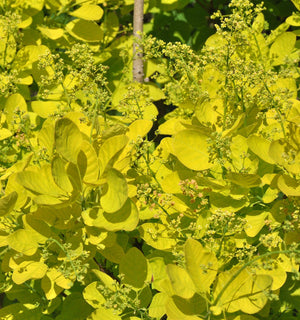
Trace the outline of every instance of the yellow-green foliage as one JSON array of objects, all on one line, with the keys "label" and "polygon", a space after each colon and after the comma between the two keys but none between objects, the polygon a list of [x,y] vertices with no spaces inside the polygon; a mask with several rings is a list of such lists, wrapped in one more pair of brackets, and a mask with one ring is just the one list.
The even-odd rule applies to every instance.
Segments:
[{"label": "yellow-green foliage", "polygon": [[[274,31],[267,35],[262,7],[243,0],[233,0],[230,5],[233,14],[225,17],[219,12],[214,15],[217,22],[215,34],[208,39],[201,52],[193,52],[188,45],[169,43],[150,37],[144,39],[146,74],[152,80],[143,84],[133,83],[130,75],[132,38],[119,28],[119,18],[131,11],[133,1],[85,1],[39,0],[9,1],[1,1],[0,32],[1,103],[0,126],[0,177],[2,190],[0,201],[0,318],[15,320],[108,320],[164,319],[175,320],[252,320],[277,318],[292,319],[299,315],[300,293],[299,266],[300,260],[300,104],[298,100],[299,78],[298,14],[293,15]],[[149,140],[150,132],[159,114],[154,102],[161,99],[177,108],[159,120],[158,134],[165,135],[159,144]],[[163,1],[156,4],[163,10],[184,6],[186,1]],[[156,5],[149,0],[145,5],[152,8]],[[300,3],[293,1],[298,10]]]}]

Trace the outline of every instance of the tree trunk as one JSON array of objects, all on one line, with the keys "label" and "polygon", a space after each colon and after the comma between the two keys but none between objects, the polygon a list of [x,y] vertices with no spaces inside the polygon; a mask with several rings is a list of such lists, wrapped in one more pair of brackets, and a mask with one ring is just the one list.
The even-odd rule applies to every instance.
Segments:
[{"label": "tree trunk", "polygon": [[133,80],[140,83],[143,83],[144,78],[143,61],[143,56],[142,47],[140,43],[141,41],[143,29],[143,17],[144,11],[143,13],[144,5],[144,0],[135,0],[134,2],[134,6],[133,29],[134,40],[133,49]]}]

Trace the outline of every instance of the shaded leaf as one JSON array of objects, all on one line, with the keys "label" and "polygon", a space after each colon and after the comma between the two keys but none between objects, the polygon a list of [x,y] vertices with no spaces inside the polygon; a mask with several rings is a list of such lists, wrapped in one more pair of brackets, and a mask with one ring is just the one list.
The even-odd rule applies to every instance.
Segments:
[{"label": "shaded leaf", "polygon": [[124,275],[124,282],[136,288],[141,288],[144,286],[147,276],[148,268],[147,261],[142,252],[136,248],[132,246],[126,253],[121,262],[119,266],[119,272]]}]

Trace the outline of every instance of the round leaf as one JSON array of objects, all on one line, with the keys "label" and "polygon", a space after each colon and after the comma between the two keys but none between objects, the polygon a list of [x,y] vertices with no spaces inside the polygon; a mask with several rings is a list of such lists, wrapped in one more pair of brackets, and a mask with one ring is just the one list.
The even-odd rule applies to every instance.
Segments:
[{"label": "round leaf", "polygon": [[184,130],[179,132],[175,135],[173,143],[174,151],[174,155],[188,168],[194,170],[205,170],[210,168],[213,164],[209,162],[209,156],[207,150],[207,143],[206,141],[208,137],[202,133],[196,130]]},{"label": "round leaf", "polygon": [[93,4],[84,4],[86,5],[82,5],[81,7],[74,11],[69,13],[72,16],[86,20],[99,20],[102,18],[103,14],[103,10],[100,6]]},{"label": "round leaf", "polygon": [[105,212],[112,213],[117,211],[121,209],[126,201],[128,197],[128,189],[126,180],[120,172],[114,169],[110,169],[107,173],[107,190],[105,194],[101,198],[100,202],[102,207]]},{"label": "round leaf", "polygon": [[25,255],[30,256],[34,255],[36,251],[38,248],[38,244],[35,240],[31,232],[31,231],[24,229],[18,229],[18,230],[9,235],[7,239],[8,243],[9,246],[16,251]]},{"label": "round leaf", "polygon": [[133,247],[127,251],[120,264],[119,269],[120,273],[124,275],[124,283],[131,285],[136,288],[141,288],[143,287],[147,277],[148,268],[146,259],[141,251],[134,247]]},{"label": "round leaf", "polygon": [[80,131],[76,125],[72,121],[67,118],[62,118],[56,122],[55,129],[55,144],[57,152],[63,156],[67,160],[74,163],[77,163],[77,156],[80,150],[81,145],[82,141],[82,136]]},{"label": "round leaf", "polygon": [[95,22],[78,19],[77,19],[70,22],[66,25],[66,29],[69,33],[71,35],[75,38],[79,40],[90,42],[98,42],[102,40],[103,36],[103,32],[101,28]]}]

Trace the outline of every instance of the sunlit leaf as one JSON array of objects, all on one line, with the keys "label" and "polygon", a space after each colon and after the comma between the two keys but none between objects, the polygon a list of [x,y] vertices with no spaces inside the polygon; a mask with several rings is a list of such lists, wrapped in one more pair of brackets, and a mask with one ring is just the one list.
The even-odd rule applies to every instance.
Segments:
[{"label": "sunlit leaf", "polygon": [[266,162],[273,164],[274,164],[274,160],[270,157],[269,153],[270,141],[260,136],[256,135],[251,135],[247,140],[248,145],[251,151],[257,155],[259,157]]},{"label": "sunlit leaf", "polygon": [[93,308],[97,308],[96,309],[100,307],[105,303],[105,299],[98,289],[99,285],[97,281],[90,283],[83,291],[83,296],[86,302],[90,304]]},{"label": "sunlit leaf", "polygon": [[248,314],[253,314],[258,312],[263,309],[268,300],[267,296],[265,294],[265,290],[268,290],[272,284],[272,278],[268,275],[257,275],[249,269],[245,268],[236,276],[237,272],[239,272],[240,267],[235,267],[230,270],[219,274],[214,292],[215,298],[220,297],[218,302],[221,307],[228,312],[235,312],[240,310]]},{"label": "sunlit leaf", "polygon": [[7,99],[5,104],[4,109],[6,113],[6,117],[9,129],[10,128],[11,128],[13,124],[14,120],[18,123],[20,122],[20,118],[17,116],[17,112],[26,112],[27,110],[27,105],[24,97],[20,94],[17,93],[12,95]]},{"label": "sunlit leaf", "polygon": [[173,145],[174,151],[174,155],[188,168],[194,170],[205,170],[210,168],[213,164],[209,162],[209,156],[207,150],[207,139],[208,137],[199,132],[195,130],[185,130],[179,132],[175,135]]},{"label": "sunlit leaf", "polygon": [[82,140],[82,136],[80,131],[76,125],[70,120],[66,118],[64,118],[57,121],[55,127],[55,145],[57,152],[63,156],[67,160],[71,162],[76,163],[78,154],[80,150]]},{"label": "sunlit leaf", "polygon": [[48,28],[40,26],[39,25],[38,29],[43,35],[50,39],[55,40],[59,39],[60,38],[64,35],[64,30],[61,28]]},{"label": "sunlit leaf", "polygon": [[164,293],[158,293],[156,294],[155,294],[149,307],[149,316],[152,317],[157,318],[161,318],[166,312],[166,308],[165,306],[168,299],[168,295]]},{"label": "sunlit leaf", "polygon": [[121,209],[115,212],[111,213],[107,213],[102,210],[97,211],[93,210],[88,210],[82,213],[85,224],[96,227],[104,229],[108,231],[118,231],[116,230],[132,231],[137,225],[139,220],[138,211],[135,204],[129,199],[127,200]]},{"label": "sunlit leaf", "polygon": [[245,226],[245,230],[246,234],[250,237],[255,237],[261,230],[265,225],[265,220],[267,217],[269,213],[265,211],[260,212],[258,211],[253,210],[253,211],[247,214],[246,217],[247,222]]},{"label": "sunlit leaf", "polygon": [[18,229],[9,235],[7,239],[9,246],[16,251],[25,255],[30,256],[34,255],[35,253],[38,248],[38,244],[35,240],[34,237],[30,231],[26,229]]},{"label": "sunlit leaf", "polygon": [[167,300],[166,305],[166,313],[168,317],[168,319],[177,320],[199,320],[199,317],[196,315],[203,313],[206,307],[205,302],[205,300],[201,297],[197,295],[196,295],[190,299],[184,299],[180,297],[176,296],[171,297]]},{"label": "sunlit leaf", "polygon": [[178,266],[173,264],[169,264],[168,266],[167,264],[167,272],[174,290],[174,294],[183,298],[188,299],[192,297],[195,293],[196,291],[194,284],[186,270]]},{"label": "sunlit leaf", "polygon": [[18,193],[14,191],[0,198],[0,216],[3,216],[11,212],[13,209],[16,203],[18,197]]},{"label": "sunlit leaf", "polygon": [[3,140],[4,140],[12,136],[14,134],[8,129],[4,128],[0,128],[0,141]]},{"label": "sunlit leaf", "polygon": [[186,262],[186,266],[188,273],[193,281],[196,287],[198,292],[206,292],[209,290],[210,286],[215,279],[218,269],[218,262],[216,257],[214,253],[206,249],[197,241],[192,239],[188,239],[185,244],[184,249]]},{"label": "sunlit leaf", "polygon": [[69,13],[71,15],[75,17],[80,18],[86,20],[99,20],[102,18],[103,14],[103,10],[100,6],[93,4],[83,4],[82,6],[75,10]]},{"label": "sunlit leaf", "polygon": [[280,175],[278,179],[277,184],[279,188],[285,195],[290,196],[300,196],[300,182],[287,175]]},{"label": "sunlit leaf", "polygon": [[122,174],[118,171],[114,169],[107,170],[106,181],[107,179],[107,188],[101,198],[100,202],[102,207],[105,212],[112,213],[117,211],[121,209],[126,201],[128,197],[128,189],[126,180]]},{"label": "sunlit leaf", "polygon": [[16,178],[18,183],[35,194],[42,194],[51,196],[56,197],[64,197],[68,194],[56,184],[53,178],[52,174],[51,165],[44,165],[40,170],[35,167],[31,167],[30,169],[23,172],[18,172]]},{"label": "sunlit leaf", "polygon": [[50,116],[60,112],[60,110],[66,109],[65,108],[67,104],[63,101],[32,101],[31,104],[31,106],[34,112],[38,114],[39,116],[43,118],[47,118]]},{"label": "sunlit leaf", "polygon": [[275,42],[272,45],[270,49],[270,58],[274,59],[273,65],[279,65],[283,63],[284,62],[284,58],[288,56],[292,51],[294,48],[296,41],[296,36],[294,33],[290,32],[285,32],[276,38]]},{"label": "sunlit leaf", "polygon": [[39,279],[43,278],[46,273],[48,268],[47,265],[42,262],[30,261],[24,261],[19,265],[17,269],[14,269],[12,277],[12,280],[18,285],[23,283],[30,279]]},{"label": "sunlit leaf", "polygon": [[116,314],[115,315],[115,311],[111,309],[107,309],[103,307],[100,307],[94,311],[87,319],[88,320],[121,320],[122,318]]},{"label": "sunlit leaf", "polygon": [[91,21],[83,20],[79,19],[75,19],[67,24],[66,27],[66,31],[75,38],[82,41],[93,42],[98,42],[102,40],[103,38],[103,32],[101,28],[95,22]]},{"label": "sunlit leaf", "polygon": [[70,181],[66,171],[66,165],[64,161],[59,157],[55,157],[52,161],[51,165],[52,171],[52,175],[55,182],[59,187],[69,193],[73,191],[73,187]]},{"label": "sunlit leaf", "polygon": [[77,163],[83,177],[83,181],[88,184],[98,184],[99,173],[100,171],[98,162],[98,158],[95,150],[90,143],[89,143],[85,140],[83,140],[81,145],[81,149],[79,153],[78,154]]},{"label": "sunlit leaf", "polygon": [[98,156],[99,160],[100,172],[101,176],[103,174],[106,167],[111,159],[119,152],[124,148],[128,141],[129,140],[127,136],[123,135],[116,135],[106,140],[103,144],[99,150]]},{"label": "sunlit leaf", "polygon": [[143,223],[139,228],[139,232],[141,236],[145,241],[147,244],[159,250],[167,250],[173,248],[177,243],[177,239],[171,237],[168,233],[168,231],[165,225],[158,223]]}]

